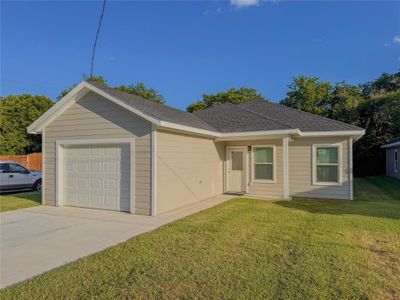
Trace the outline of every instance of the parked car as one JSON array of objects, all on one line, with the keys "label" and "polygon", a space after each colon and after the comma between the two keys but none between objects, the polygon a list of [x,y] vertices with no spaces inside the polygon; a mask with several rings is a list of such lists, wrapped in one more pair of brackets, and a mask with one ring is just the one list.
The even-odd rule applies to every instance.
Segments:
[{"label": "parked car", "polygon": [[29,170],[21,164],[11,161],[0,161],[0,192],[7,192],[23,190],[28,190],[41,191],[42,185],[42,172],[38,171]]}]

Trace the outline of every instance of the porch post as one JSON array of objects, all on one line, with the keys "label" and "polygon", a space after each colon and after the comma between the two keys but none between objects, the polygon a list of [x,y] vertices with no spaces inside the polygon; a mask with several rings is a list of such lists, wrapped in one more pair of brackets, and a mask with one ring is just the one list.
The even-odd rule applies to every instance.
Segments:
[{"label": "porch post", "polygon": [[283,141],[283,196],[284,200],[290,200],[289,191],[289,137],[284,137],[282,141]]},{"label": "porch post", "polygon": [[348,171],[349,189],[349,199],[352,200],[353,200],[353,138],[349,137],[348,142],[348,155],[349,159],[348,164]]}]

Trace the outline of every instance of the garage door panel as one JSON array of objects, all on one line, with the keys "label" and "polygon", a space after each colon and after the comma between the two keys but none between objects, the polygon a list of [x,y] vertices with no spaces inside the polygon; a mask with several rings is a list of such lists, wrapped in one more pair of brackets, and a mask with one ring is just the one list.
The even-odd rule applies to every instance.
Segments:
[{"label": "garage door panel", "polygon": [[102,145],[89,145],[69,146],[64,149],[64,204],[68,205],[93,208],[130,211],[130,149],[128,145]]},{"label": "garage door panel", "polygon": [[100,161],[95,161],[91,163],[90,167],[90,171],[93,172],[102,172],[103,170],[103,163]]},{"label": "garage door panel", "polygon": [[101,178],[90,178],[89,180],[89,184],[91,189],[102,189],[103,187],[103,179]]}]

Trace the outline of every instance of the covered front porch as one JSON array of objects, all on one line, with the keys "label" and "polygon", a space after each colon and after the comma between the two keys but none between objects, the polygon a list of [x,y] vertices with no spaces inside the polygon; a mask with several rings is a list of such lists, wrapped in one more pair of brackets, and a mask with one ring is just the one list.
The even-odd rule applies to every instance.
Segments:
[{"label": "covered front porch", "polygon": [[250,196],[266,198],[290,200],[289,189],[289,142],[294,140],[290,137],[286,136],[279,138],[264,138],[248,140],[237,140],[223,141],[225,149],[224,171],[224,193],[239,194],[246,194]]}]

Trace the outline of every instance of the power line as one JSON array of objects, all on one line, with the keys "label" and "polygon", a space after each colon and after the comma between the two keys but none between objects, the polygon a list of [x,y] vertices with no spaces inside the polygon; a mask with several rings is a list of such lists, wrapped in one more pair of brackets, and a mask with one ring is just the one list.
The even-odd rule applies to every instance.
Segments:
[{"label": "power line", "polygon": [[107,0],[103,0],[102,11],[100,17],[96,34],[95,40],[93,45],[93,49],[91,61],[90,75],[90,79],[91,78],[93,74],[94,60],[96,47],[99,34],[103,18],[105,9],[106,1]]}]

